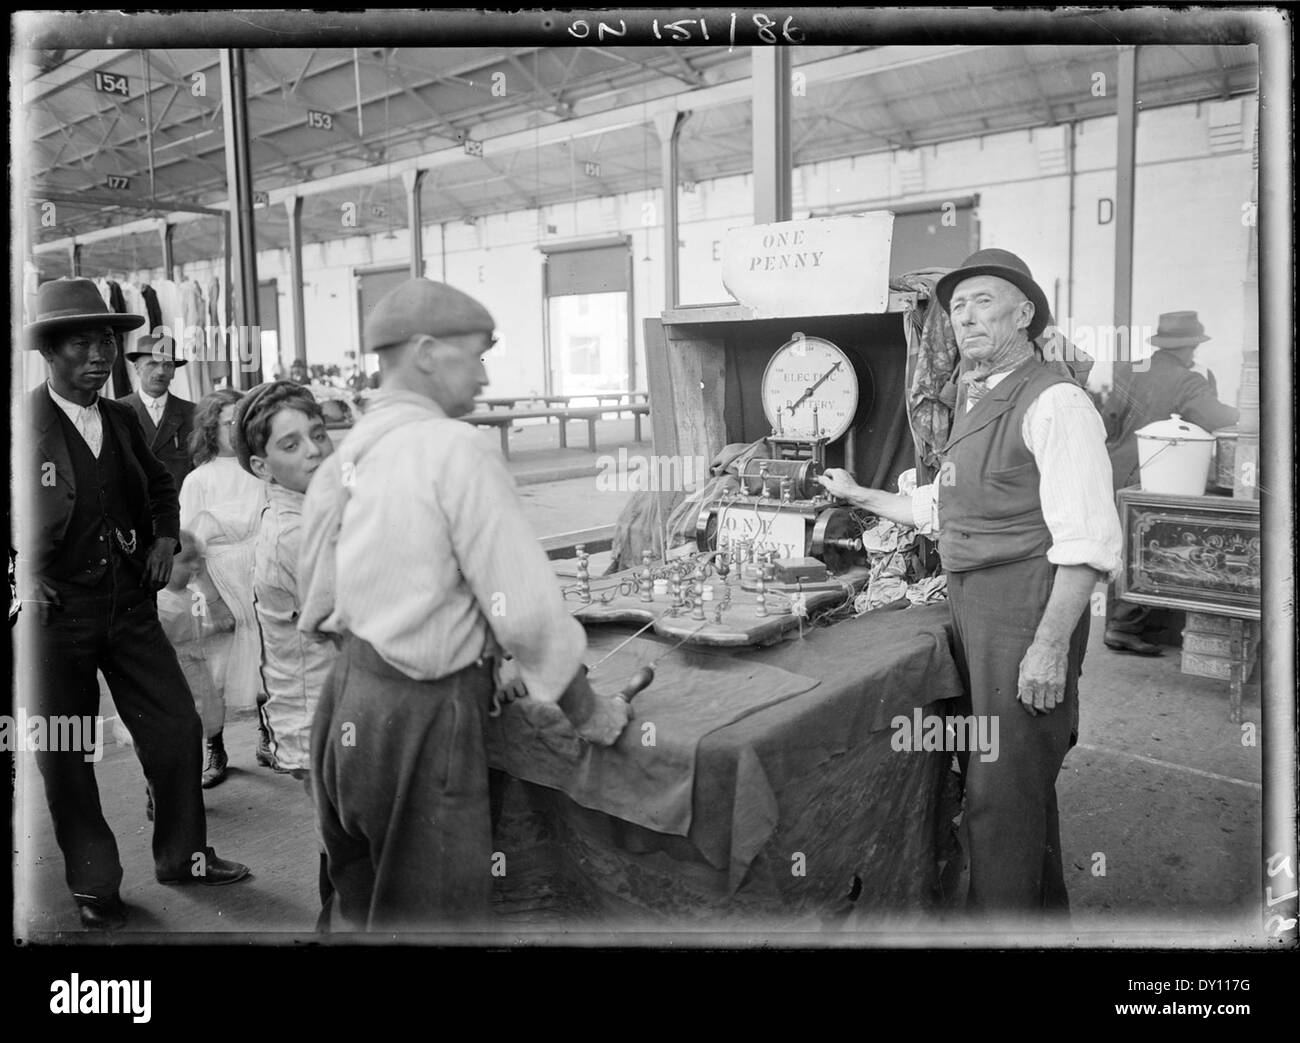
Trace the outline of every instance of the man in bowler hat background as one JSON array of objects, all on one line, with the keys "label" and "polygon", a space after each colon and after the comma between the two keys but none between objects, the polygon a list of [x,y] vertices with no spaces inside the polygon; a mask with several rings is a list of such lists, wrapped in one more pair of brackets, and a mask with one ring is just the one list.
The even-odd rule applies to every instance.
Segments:
[{"label": "man in bowler hat background", "polygon": [[[26,610],[19,617],[18,702],[31,714],[95,718],[100,700],[96,670],[104,674],[121,719],[132,736],[156,805],[153,848],[156,878],[163,883],[229,884],[247,876],[249,867],[219,858],[207,844],[205,811],[201,794],[201,727],[185,677],[157,618],[156,593],[169,579],[179,534],[179,504],[174,478],[151,451],[133,408],[99,396],[116,359],[115,330],[131,330],[145,321],[140,317],[110,313],[90,279],[59,279],[39,287],[36,320],[26,327],[27,348],[41,351],[50,379],[26,396],[20,436],[26,439],[16,467],[19,584]],[[114,836],[104,818],[92,765],[82,751],[56,749],[36,753],[57,840],[65,860],[65,878],[86,927],[120,927],[128,913],[119,891],[123,872]]]},{"label": "man in bowler hat background", "polygon": [[157,337],[146,335],[140,337],[136,349],[125,356],[134,365],[139,381],[139,389],[119,400],[135,409],[153,452],[170,472],[178,492],[193,466],[188,447],[193,428],[196,405],[173,394],[169,390],[177,368],[187,365],[186,359],[176,357],[174,337],[166,336]]},{"label": "man in bowler hat background", "polygon": [[1006,250],[986,249],[971,256],[936,284],[937,303],[949,313],[964,368],[937,481],[906,496],[861,487],[842,469],[830,468],[818,480],[834,495],[899,524],[937,534],[948,585],[955,657],[974,715],[999,722],[1001,755],[989,761],[960,752],[965,789],[965,820],[970,860],[969,907],[998,927],[1028,926],[1027,916],[1069,913],[1054,785],[1064,758],[1078,737],[1080,674],[1090,626],[1090,598],[1099,577],[1113,574],[1120,564],[1121,533],[1112,495],[1103,423],[1086,390],[1041,356],[1034,343],[1050,321],[1047,298],[1022,259]]},{"label": "man in bowler hat background", "polygon": [[[1192,369],[1197,346],[1209,340],[1195,310],[1163,313],[1149,344],[1156,348],[1145,371],[1136,370],[1122,395],[1112,395],[1104,410],[1115,491],[1140,484],[1136,431],[1151,423],[1167,419],[1174,413],[1210,432],[1235,424],[1240,416],[1238,410],[1219,401],[1213,384]],[[1161,646],[1143,639],[1144,631],[1159,629],[1159,615],[1146,607],[1118,600],[1113,582],[1110,587],[1105,645],[1112,650],[1150,656],[1161,655]]]}]

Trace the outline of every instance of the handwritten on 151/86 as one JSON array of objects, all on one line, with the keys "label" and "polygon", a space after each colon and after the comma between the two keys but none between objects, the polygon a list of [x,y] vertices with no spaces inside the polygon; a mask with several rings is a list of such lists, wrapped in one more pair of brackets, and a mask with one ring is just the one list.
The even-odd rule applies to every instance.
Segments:
[{"label": "handwritten on 151/86", "polygon": [[[710,33],[708,20],[702,17],[698,19],[681,19],[661,24],[657,17],[651,21],[651,30],[655,39],[683,43],[698,40],[707,42],[713,39]],[[755,13],[749,16],[759,42],[770,44],[781,42],[798,44],[804,41],[804,34],[793,22],[793,16],[788,16],[780,23],[765,14]],[[594,30],[597,40],[603,42],[607,36],[619,38],[628,34],[627,21],[619,17],[616,26],[603,20],[597,22]],[[574,39],[586,39],[593,33],[593,27],[587,19],[577,18],[566,29]],[[727,40],[733,47],[736,41],[738,16],[732,11],[727,22]],[[718,22],[715,18],[714,27],[716,32]]]}]

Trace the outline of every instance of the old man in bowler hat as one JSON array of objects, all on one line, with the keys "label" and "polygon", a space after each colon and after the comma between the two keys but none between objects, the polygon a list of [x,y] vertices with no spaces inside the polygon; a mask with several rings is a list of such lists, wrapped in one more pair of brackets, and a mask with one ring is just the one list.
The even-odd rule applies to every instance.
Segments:
[{"label": "old man in bowler hat", "polygon": [[831,493],[883,517],[936,534],[947,577],[955,656],[968,692],[969,712],[998,721],[1001,738],[997,759],[962,756],[970,869],[969,907],[991,927],[1014,927],[1043,912],[1068,913],[1054,784],[1065,755],[1078,737],[1078,680],[1089,631],[1091,597],[1098,582],[1119,568],[1121,538],[1101,417],[1085,390],[1043,359],[1034,342],[1051,321],[1046,296],[1021,258],[1003,249],[979,250],[936,284],[937,301],[951,317],[962,361],[955,415],[936,482],[903,496],[861,487],[844,470],[830,469],[820,481]]}]

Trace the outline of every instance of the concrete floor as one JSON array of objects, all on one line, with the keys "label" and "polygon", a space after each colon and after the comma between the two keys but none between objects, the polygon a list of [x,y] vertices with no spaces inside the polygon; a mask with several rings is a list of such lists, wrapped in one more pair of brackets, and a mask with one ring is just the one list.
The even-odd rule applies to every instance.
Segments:
[{"label": "concrete floor", "polygon": [[[1073,908],[1073,933],[1061,940],[1104,946],[1246,946],[1259,941],[1259,856],[1261,848],[1260,746],[1243,744],[1243,726],[1228,723],[1225,683],[1181,675],[1176,648],[1155,660],[1112,653],[1101,642],[1103,621],[1095,618],[1082,681],[1080,745],[1068,755],[1058,783],[1064,859]],[[231,774],[221,786],[205,792],[210,841],[220,855],[250,863],[254,878],[235,886],[167,888],[153,882],[143,778],[131,748],[110,743],[96,771],[105,814],[116,833],[125,872],[122,892],[133,913],[124,934],[137,942],[153,935],[236,933],[254,940],[308,939],[316,917],[316,854],[311,805],[300,783],[254,764],[255,717],[241,711],[226,724]],[[597,460],[583,449],[558,450],[553,424],[517,434],[511,463],[527,513],[540,537],[614,521],[630,494],[596,491]],[[33,764],[22,757],[15,816],[15,937],[31,940],[86,941],[63,883],[63,867]],[[631,443],[631,420],[603,422],[598,445],[649,453],[649,445]],[[1243,713],[1259,739],[1260,703],[1248,700]],[[107,698],[100,709],[107,719],[115,714]],[[571,567],[557,561],[560,574],[571,574]],[[593,562],[593,576],[604,569],[600,559]]]}]

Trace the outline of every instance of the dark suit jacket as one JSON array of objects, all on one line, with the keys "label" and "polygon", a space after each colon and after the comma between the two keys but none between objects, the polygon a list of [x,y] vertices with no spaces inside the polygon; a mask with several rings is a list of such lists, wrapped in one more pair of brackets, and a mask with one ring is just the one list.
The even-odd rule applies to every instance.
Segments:
[{"label": "dark suit jacket", "polygon": [[1153,352],[1147,371],[1134,373],[1123,402],[1113,394],[1103,410],[1108,435],[1107,449],[1111,459],[1115,490],[1139,484],[1140,479],[1136,432],[1147,424],[1169,418],[1174,413],[1210,432],[1235,424],[1240,416],[1238,410],[1219,401],[1214,389],[1205,378],[1183,365],[1177,356],[1164,349]]},{"label": "dark suit jacket", "polygon": [[[36,576],[44,573],[45,567],[58,553],[71,519],[77,490],[72,463],[63,427],[58,421],[58,411],[44,383],[27,395],[27,416],[32,440],[28,450],[35,455],[24,481],[16,483],[28,491],[19,513],[27,517],[20,524],[20,563],[25,556]],[[179,493],[170,472],[150,449],[133,408],[101,396],[99,401],[106,432],[110,424],[121,448],[125,475],[124,499],[131,505],[132,525],[140,535],[137,556],[143,561],[153,540],[164,536],[179,540]]]},{"label": "dark suit jacket", "polygon": [[196,405],[169,393],[167,403],[160,423],[156,429],[148,409],[137,393],[132,393],[117,400],[134,408],[153,453],[169,470],[179,491],[187,474],[193,469],[189,449],[189,442],[193,427]]}]

